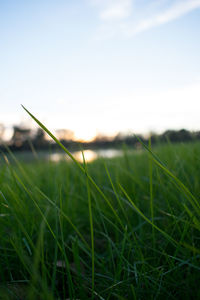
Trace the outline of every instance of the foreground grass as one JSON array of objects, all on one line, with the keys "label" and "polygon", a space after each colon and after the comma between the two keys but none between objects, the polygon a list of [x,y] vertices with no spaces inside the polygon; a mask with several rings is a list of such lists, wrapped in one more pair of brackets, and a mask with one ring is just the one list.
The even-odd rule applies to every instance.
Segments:
[{"label": "foreground grass", "polygon": [[90,164],[79,164],[62,161],[58,163],[35,160],[28,164],[17,160],[10,164],[5,156],[1,155],[0,183],[0,232],[1,236],[0,249],[0,298],[5,299],[147,299],[200,299],[199,281],[200,277],[200,234],[200,204],[199,200],[200,184],[200,143],[186,144],[161,146],[153,149],[153,154],[147,150],[132,154],[125,151],[123,157],[96,161]]}]

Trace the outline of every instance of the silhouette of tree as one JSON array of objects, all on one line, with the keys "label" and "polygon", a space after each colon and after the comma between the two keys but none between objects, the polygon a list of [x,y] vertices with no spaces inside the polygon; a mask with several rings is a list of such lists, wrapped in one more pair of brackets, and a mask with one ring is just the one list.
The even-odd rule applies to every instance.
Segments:
[{"label": "silhouette of tree", "polygon": [[37,148],[42,147],[43,147],[46,142],[45,137],[45,132],[40,128],[38,128],[36,133],[33,139],[32,140],[33,143]]},{"label": "silhouette of tree", "polygon": [[182,129],[178,131],[172,130],[168,130],[164,132],[161,136],[161,140],[165,141],[168,140],[172,142],[183,142],[192,140],[192,133],[184,129]]},{"label": "silhouette of tree", "polygon": [[22,128],[18,126],[14,126],[13,129],[13,135],[11,139],[12,144],[16,147],[22,147],[26,140],[27,141],[31,139],[31,130],[29,129]]},{"label": "silhouette of tree", "polygon": [[4,125],[2,124],[0,124],[0,142],[2,142],[5,129]]},{"label": "silhouette of tree", "polygon": [[[25,128],[21,126],[13,126],[13,135],[11,139],[8,143],[12,151],[26,150],[30,150],[33,145],[33,148],[47,150],[51,145],[51,149],[56,150],[58,147],[56,143],[51,142],[45,138],[46,134],[40,127],[35,133],[30,129]],[[102,134],[98,134],[95,139],[91,142],[87,142],[82,143],[82,147],[85,149],[107,148],[118,147],[125,145],[136,148],[141,147],[141,145],[138,141],[137,137],[131,134],[123,133],[119,132],[119,133],[112,137],[107,136]],[[200,131],[192,132],[185,129],[178,130],[180,131],[172,130],[167,130],[162,134],[150,133],[152,144],[163,143],[170,141],[171,143],[178,142],[188,142],[196,140],[200,140]],[[70,130],[66,129],[61,129],[56,131],[58,137],[65,146],[70,148],[74,150],[80,147],[80,142],[77,143],[74,139],[74,132]],[[4,128],[3,124],[0,124],[0,144],[2,140],[4,132]],[[137,135],[144,143],[148,144],[148,137],[144,137],[141,135]]]},{"label": "silhouette of tree", "polygon": [[56,129],[56,133],[57,135],[59,140],[65,140],[69,141],[74,140],[74,132],[72,130],[66,129],[58,129],[57,131]]}]

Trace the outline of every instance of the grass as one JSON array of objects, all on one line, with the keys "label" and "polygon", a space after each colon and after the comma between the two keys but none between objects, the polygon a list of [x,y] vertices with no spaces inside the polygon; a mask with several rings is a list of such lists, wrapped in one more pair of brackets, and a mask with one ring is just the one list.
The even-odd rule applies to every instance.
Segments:
[{"label": "grass", "polygon": [[[0,251],[0,299],[184,299],[200,299],[200,290],[198,284],[200,277],[200,217],[199,193],[200,189],[200,143],[183,144],[158,146],[152,149],[150,142],[145,151],[131,154],[124,149],[124,156],[110,159],[99,159],[89,164],[80,164],[72,157],[72,163],[62,161],[58,163],[36,159],[26,163],[14,156],[14,162],[2,155],[0,161],[0,232],[1,236]],[[38,124],[47,131],[43,124]],[[69,156],[67,149],[62,148]]]}]

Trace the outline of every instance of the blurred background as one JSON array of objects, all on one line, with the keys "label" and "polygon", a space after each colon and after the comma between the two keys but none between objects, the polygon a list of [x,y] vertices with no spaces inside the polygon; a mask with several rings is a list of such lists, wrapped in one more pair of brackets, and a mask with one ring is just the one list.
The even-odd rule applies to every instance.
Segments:
[{"label": "blurred background", "polygon": [[61,139],[88,143],[95,140],[111,140],[134,133],[146,135],[152,131],[157,135],[167,132],[178,131],[185,129],[184,134],[188,131],[195,132],[199,131],[200,94],[200,0],[56,0],[0,0],[0,99],[1,103],[0,118],[0,132],[1,140],[12,142],[16,147],[20,146],[33,129],[35,139],[43,140],[44,136],[20,105],[21,103]]}]

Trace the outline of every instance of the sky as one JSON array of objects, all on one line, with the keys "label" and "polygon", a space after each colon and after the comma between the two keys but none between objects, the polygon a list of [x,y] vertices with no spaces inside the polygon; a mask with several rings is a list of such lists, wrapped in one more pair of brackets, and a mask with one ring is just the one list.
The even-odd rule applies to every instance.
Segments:
[{"label": "sky", "polygon": [[53,0],[0,0],[0,122],[7,127],[7,136],[12,125],[21,124],[34,127],[34,123],[22,108],[21,103],[36,116],[51,130],[64,128],[73,130],[77,139],[89,140],[99,133],[113,135],[119,131],[123,132],[146,133],[151,131],[162,132],[167,129],[179,129],[200,130],[200,0]]}]

